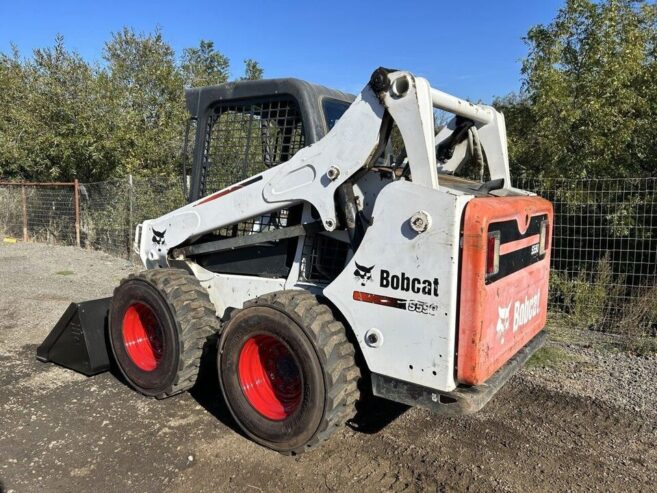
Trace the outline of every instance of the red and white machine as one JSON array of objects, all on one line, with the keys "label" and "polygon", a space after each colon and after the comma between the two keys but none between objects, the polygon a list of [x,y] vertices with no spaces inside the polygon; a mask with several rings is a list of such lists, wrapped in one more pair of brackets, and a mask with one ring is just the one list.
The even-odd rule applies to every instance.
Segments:
[{"label": "red and white machine", "polygon": [[[109,333],[113,354],[128,383],[145,394],[164,398],[194,385],[204,350],[212,349],[212,334],[219,334],[217,364],[222,393],[238,425],[257,442],[285,453],[299,453],[324,440],[340,424],[351,417],[362,390],[374,395],[452,415],[479,410],[542,343],[547,307],[552,209],[550,202],[511,186],[504,117],[492,107],[472,104],[431,88],[426,80],[404,71],[378,69],[356,99],[333,91],[307,96],[303,82],[277,81],[242,82],[188,92],[188,105],[197,124],[190,204],[138,226],[135,247],[148,271],[125,280],[116,290],[110,306]],[[436,134],[433,109],[448,111],[456,116]],[[456,176],[471,167],[488,175],[484,183]],[[396,156],[391,152],[390,135],[398,130],[404,149]],[[225,178],[223,187],[211,187],[213,169]],[[326,118],[311,127],[312,107]],[[300,115],[290,121],[291,107]],[[249,167],[254,159],[265,165]]]}]

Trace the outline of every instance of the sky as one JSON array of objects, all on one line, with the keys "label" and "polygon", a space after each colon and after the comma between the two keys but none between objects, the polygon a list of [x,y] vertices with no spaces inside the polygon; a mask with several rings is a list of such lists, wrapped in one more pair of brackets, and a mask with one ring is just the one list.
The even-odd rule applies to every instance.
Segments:
[{"label": "sky", "polygon": [[564,0],[538,0],[400,1],[375,0],[361,1],[268,1],[234,0],[229,2],[197,0],[178,1],[168,0],[150,1],[0,0],[0,51],[8,52],[13,41],[24,56],[29,56],[33,49],[52,45],[56,34],[63,35],[67,47],[76,51],[89,61],[101,60],[104,43],[125,25],[145,34],[160,26],[166,40],[181,54],[183,48],[197,45],[201,39],[214,40],[216,48],[230,58],[234,78],[242,75],[244,58],[253,58],[260,62],[266,77],[296,77],[353,93],[360,91],[378,66],[408,70],[429,80],[432,86],[463,98],[490,103],[495,96],[503,96],[520,88],[520,66],[528,50],[522,39],[532,25],[550,22]]}]

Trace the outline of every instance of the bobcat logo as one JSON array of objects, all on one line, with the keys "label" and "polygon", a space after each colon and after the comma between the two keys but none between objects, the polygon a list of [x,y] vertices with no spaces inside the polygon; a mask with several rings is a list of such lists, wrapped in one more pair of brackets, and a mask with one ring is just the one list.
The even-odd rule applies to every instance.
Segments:
[{"label": "bobcat logo", "polygon": [[498,318],[496,330],[499,339],[502,344],[504,343],[504,336],[506,332],[509,328],[510,322],[510,311],[511,303],[505,308],[498,307]]},{"label": "bobcat logo", "polygon": [[354,277],[360,281],[361,286],[365,286],[367,282],[372,281],[372,271],[375,265],[369,266],[371,267],[366,267],[362,266],[356,262],[356,269],[354,272]]},{"label": "bobcat logo", "polygon": [[154,229],[153,230],[153,234],[152,241],[154,244],[161,245],[165,243],[164,236],[166,232],[166,229],[161,232],[159,232]]}]

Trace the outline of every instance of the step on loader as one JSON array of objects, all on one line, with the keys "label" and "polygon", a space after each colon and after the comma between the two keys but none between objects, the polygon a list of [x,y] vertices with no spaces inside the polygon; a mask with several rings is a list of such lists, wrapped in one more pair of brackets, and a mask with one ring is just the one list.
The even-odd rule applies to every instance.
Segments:
[{"label": "step on loader", "polygon": [[[511,186],[504,117],[492,107],[468,102],[432,88],[427,80],[405,71],[378,68],[357,97],[294,79],[241,81],[186,91],[187,106],[196,129],[191,171],[187,205],[137,226],[134,247],[146,270],[122,281],[111,298],[91,304],[74,304],[39,349],[37,357],[92,374],[108,369],[111,358],[129,385],[144,395],[165,398],[189,389],[195,384],[204,352],[216,345],[216,363],[221,391],[232,416],[247,436],[265,446],[286,454],[301,453],[322,442],[351,417],[362,392],[449,415],[479,411],[544,341],[553,213],[550,202]],[[436,108],[454,116],[436,132]]]}]

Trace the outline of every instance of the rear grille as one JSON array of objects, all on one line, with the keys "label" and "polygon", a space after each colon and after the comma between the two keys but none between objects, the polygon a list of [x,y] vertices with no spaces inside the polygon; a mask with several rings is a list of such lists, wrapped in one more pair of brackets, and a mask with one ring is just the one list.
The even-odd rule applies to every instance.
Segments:
[{"label": "rear grille", "polygon": [[322,234],[315,234],[306,236],[303,249],[301,276],[303,280],[314,282],[327,283],[331,282],[344,268],[349,248],[348,244]]}]

